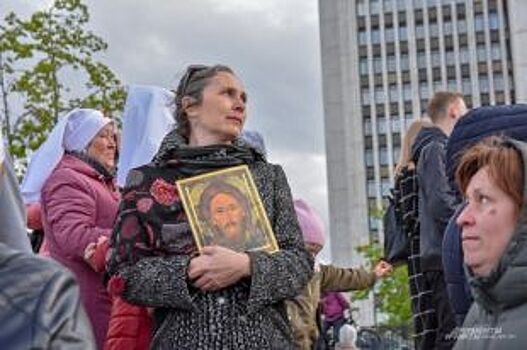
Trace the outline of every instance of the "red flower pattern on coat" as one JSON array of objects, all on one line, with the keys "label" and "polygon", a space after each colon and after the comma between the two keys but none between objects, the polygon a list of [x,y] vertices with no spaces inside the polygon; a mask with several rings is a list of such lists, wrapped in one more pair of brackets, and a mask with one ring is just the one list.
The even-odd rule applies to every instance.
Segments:
[{"label": "red flower pattern on coat", "polygon": [[168,183],[162,179],[156,179],[152,185],[150,189],[150,193],[153,197],[155,201],[165,206],[170,206],[176,201],[178,197],[176,191],[177,191],[176,186]]}]

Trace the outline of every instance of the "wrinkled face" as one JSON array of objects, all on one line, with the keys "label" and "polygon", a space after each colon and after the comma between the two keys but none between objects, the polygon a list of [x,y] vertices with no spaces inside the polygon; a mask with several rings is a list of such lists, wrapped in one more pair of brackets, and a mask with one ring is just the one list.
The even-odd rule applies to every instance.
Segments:
[{"label": "wrinkled face", "polygon": [[469,267],[476,276],[488,276],[496,266],[501,257],[504,253],[511,239],[519,217],[519,210],[511,197],[500,189],[489,175],[487,167],[483,167],[471,178],[466,191],[467,204],[457,219],[457,224],[462,228],[462,243],[465,264]]},{"label": "wrinkled face", "polygon": [[226,72],[220,72],[213,76],[209,81],[202,93],[202,104],[189,106],[185,109],[190,123],[190,143],[203,145],[207,144],[222,143],[229,143],[239,136],[245,123],[246,115],[246,94],[243,86],[236,76]]},{"label": "wrinkled face", "polygon": [[219,193],[213,197],[210,203],[210,211],[213,224],[222,231],[227,239],[233,240],[237,240],[241,239],[244,227],[245,218],[246,214],[241,204],[234,196],[226,193]]},{"label": "wrinkled face", "polygon": [[87,150],[88,155],[96,160],[103,165],[106,169],[110,171],[114,169],[115,165],[115,159],[117,147],[116,136],[113,123],[109,123],[97,133],[97,134],[91,141]]}]

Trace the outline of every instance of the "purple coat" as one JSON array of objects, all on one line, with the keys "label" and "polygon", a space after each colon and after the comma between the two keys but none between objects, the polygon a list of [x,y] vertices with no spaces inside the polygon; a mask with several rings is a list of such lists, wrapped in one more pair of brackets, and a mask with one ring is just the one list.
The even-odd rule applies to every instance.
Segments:
[{"label": "purple coat", "polygon": [[110,299],[103,284],[103,275],[94,271],[82,258],[86,247],[89,243],[94,242],[101,236],[110,236],[118,209],[119,195],[112,180],[107,181],[92,167],[83,161],[70,155],[65,155],[52,173],[43,187],[41,198],[43,213],[43,223],[50,256],[71,270],[75,275],[80,287],[81,298],[91,322],[98,347],[102,349],[107,331],[111,305]]},{"label": "purple coat", "polygon": [[349,303],[340,292],[329,292],[324,297],[322,301],[323,305],[322,309],[327,322],[332,322],[339,319],[344,317],[344,311],[349,308]]}]

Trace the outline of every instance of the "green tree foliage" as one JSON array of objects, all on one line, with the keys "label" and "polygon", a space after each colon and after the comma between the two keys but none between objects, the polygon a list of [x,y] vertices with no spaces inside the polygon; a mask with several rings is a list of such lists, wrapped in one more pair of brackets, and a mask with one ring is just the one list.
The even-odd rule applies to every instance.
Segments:
[{"label": "green tree foliage", "polygon": [[[377,311],[386,316],[386,320],[379,325],[391,328],[411,328],[411,324],[412,316],[410,300],[407,268],[405,264],[395,268],[392,275],[379,281],[373,290],[359,291],[354,293],[353,299],[359,300],[368,298],[369,293],[374,293],[375,304]],[[378,243],[372,243],[372,244],[359,247],[357,249],[360,254],[365,257],[370,268],[373,268],[382,257],[382,250]]]},{"label": "green tree foliage", "polygon": [[[4,133],[8,139],[11,153],[20,161],[25,159],[27,150],[38,148],[54,125],[61,114],[76,107],[100,108],[107,116],[115,117],[117,111],[122,110],[125,98],[125,92],[119,80],[109,68],[95,59],[96,54],[107,50],[107,45],[102,39],[86,29],[89,18],[88,8],[79,0],[56,0],[49,8],[34,13],[25,20],[12,12],[6,15],[0,25],[0,89],[2,100],[1,108]],[[21,109],[14,115],[15,109]]]}]

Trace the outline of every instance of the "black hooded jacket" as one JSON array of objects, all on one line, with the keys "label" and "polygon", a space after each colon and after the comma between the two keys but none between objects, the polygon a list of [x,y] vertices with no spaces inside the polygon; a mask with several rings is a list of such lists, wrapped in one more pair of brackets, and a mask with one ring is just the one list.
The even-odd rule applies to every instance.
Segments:
[{"label": "black hooded jacket", "polygon": [[442,271],[441,257],[443,234],[450,218],[453,214],[457,205],[457,200],[455,194],[449,185],[445,170],[445,160],[447,136],[437,127],[423,128],[417,136],[412,149],[412,159],[416,163],[419,188],[419,205],[420,243],[421,266],[423,271]]}]

